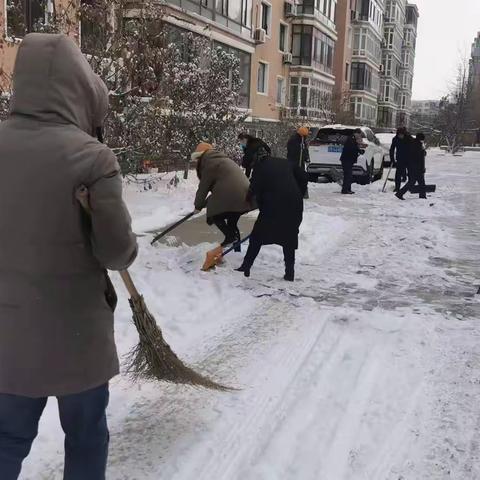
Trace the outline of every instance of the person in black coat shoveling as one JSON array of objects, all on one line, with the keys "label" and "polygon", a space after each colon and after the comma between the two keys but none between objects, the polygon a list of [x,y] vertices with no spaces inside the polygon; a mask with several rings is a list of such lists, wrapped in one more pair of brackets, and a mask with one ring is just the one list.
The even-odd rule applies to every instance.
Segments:
[{"label": "person in black coat shoveling", "polygon": [[267,157],[256,165],[253,172],[248,198],[251,202],[255,198],[259,207],[260,212],[251,235],[248,250],[242,265],[237,271],[244,272],[245,277],[249,277],[251,268],[263,245],[277,244],[283,247],[285,266],[285,280],[294,282],[295,251],[298,247],[298,236],[303,217],[303,197],[307,189],[307,178],[305,173],[298,164],[292,167],[286,159]]},{"label": "person in black coat shoveling", "polygon": [[425,165],[426,151],[424,143],[425,139],[425,135],[423,133],[419,133],[411,143],[410,148],[409,160],[407,165],[408,177],[408,183],[396,193],[397,198],[404,201],[404,194],[409,191],[418,183],[419,187],[419,198],[426,199],[425,170]]},{"label": "person in black coat shoveling", "polygon": [[[292,166],[296,166],[300,167],[306,173],[306,166],[310,163],[309,146],[308,148],[307,138],[310,132],[308,127],[300,127],[290,138],[287,144],[287,158]],[[305,193],[305,198],[308,198],[308,183]]]},{"label": "person in black coat shoveling", "polygon": [[246,177],[250,178],[253,169],[256,162],[269,155],[271,155],[271,148],[262,140],[245,133],[241,133],[238,137],[239,141],[244,153],[242,162],[242,166],[245,170]]},{"label": "person in black coat shoveling", "polygon": [[357,163],[359,156],[365,152],[361,149],[362,139],[363,137],[361,129],[355,129],[353,135],[348,138],[345,143],[343,149],[340,159],[343,171],[343,179],[342,194],[351,194],[355,193],[351,189],[353,178],[353,165]]},{"label": "person in black coat shoveling", "polygon": [[395,183],[395,192],[399,191],[401,187],[401,183],[407,179],[407,166],[409,161],[409,157],[411,149],[410,147],[413,139],[404,126],[397,129],[397,133],[392,142],[390,150],[390,161],[396,166]]}]

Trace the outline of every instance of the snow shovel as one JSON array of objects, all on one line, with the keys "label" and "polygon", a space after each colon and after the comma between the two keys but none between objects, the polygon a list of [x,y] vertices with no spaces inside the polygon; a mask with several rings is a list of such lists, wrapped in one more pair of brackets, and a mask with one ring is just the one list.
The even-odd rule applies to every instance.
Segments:
[{"label": "snow shovel", "polygon": [[151,243],[151,245],[153,245],[179,226],[184,223],[196,214],[195,210],[185,216],[180,220],[170,226],[165,230],[156,236],[154,238]]},{"label": "snow shovel", "polygon": [[[176,384],[182,384],[207,388],[222,391],[228,391],[232,389],[221,385],[196,372],[182,362],[172,350],[165,340],[161,330],[158,326],[155,319],[148,309],[142,296],[138,291],[129,272],[125,270],[119,272],[121,277],[130,296],[129,302],[132,310],[133,320],[139,334],[139,343],[130,353],[128,357],[127,372],[132,375],[134,379],[143,379],[164,381]],[[76,197],[86,212],[91,213],[88,201],[88,190],[84,187],[80,187],[76,193]]]},{"label": "snow shovel", "polygon": [[202,268],[202,271],[209,271],[221,263],[226,255],[233,251],[240,245],[244,243],[249,240],[250,236],[248,236],[233,245],[224,251],[222,246],[220,246],[208,252],[207,251],[206,259]]}]

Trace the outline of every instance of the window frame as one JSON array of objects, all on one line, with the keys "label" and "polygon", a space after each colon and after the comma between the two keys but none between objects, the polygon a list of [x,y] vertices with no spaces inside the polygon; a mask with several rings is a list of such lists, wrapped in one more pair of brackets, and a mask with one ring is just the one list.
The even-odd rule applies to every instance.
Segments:
[{"label": "window frame", "polygon": [[[273,11],[271,2],[270,1],[264,0],[262,0],[260,4],[261,10],[260,14],[261,28],[265,30],[266,32],[266,36],[271,39],[272,31],[272,11]],[[267,11],[267,22],[266,27],[268,28],[265,28],[264,19],[264,10],[265,6],[268,10]]]},{"label": "window frame", "polygon": [[[277,76],[277,80],[276,89],[277,87],[276,96],[276,105],[284,107],[286,104],[286,78],[283,76],[279,75]],[[280,92],[279,91],[279,83],[280,79],[282,83],[282,88]],[[279,96],[280,98],[280,103],[279,100]]]},{"label": "window frame", "polygon": [[[258,96],[259,95],[268,96],[269,86],[269,77],[270,63],[262,60],[258,60],[257,77],[257,83],[256,88]],[[260,80],[260,67],[262,64],[265,68],[264,83],[264,91],[259,90]]]},{"label": "window frame", "polygon": [[[290,51],[289,40],[290,27],[289,24],[281,20],[280,22],[279,29],[279,41],[278,45],[280,53],[287,53]],[[283,28],[285,28],[284,49],[282,49],[281,41],[282,39],[281,35],[282,29]]]}]

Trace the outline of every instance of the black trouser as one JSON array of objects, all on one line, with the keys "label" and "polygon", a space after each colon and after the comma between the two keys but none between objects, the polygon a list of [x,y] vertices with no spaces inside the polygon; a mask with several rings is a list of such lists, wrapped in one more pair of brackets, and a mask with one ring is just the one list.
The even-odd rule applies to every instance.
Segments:
[{"label": "black trouser", "polygon": [[399,191],[401,187],[401,183],[406,180],[407,172],[406,165],[397,163],[396,169],[395,180],[395,191]]},{"label": "black trouser", "polygon": [[240,232],[237,225],[241,215],[240,213],[236,213],[228,212],[230,213],[225,213],[212,217],[213,222],[217,227],[225,236],[225,241],[231,243],[235,241],[240,240]]},{"label": "black trouser", "polygon": [[342,162],[343,176],[343,180],[342,193],[347,193],[351,192],[351,188],[353,180],[353,164],[349,162]]},{"label": "black trouser", "polygon": [[[244,259],[243,264],[250,269],[253,265],[260,251],[263,243],[254,237],[251,237],[246,255]],[[283,249],[285,265],[287,271],[293,271],[295,264],[295,248],[287,246],[283,246]]]},{"label": "black trouser", "polygon": [[425,178],[425,174],[423,172],[419,173],[413,172],[415,173],[409,173],[409,177],[408,181],[404,187],[399,190],[399,194],[403,196],[406,192],[411,190],[417,182],[419,186],[419,198],[426,198]]}]

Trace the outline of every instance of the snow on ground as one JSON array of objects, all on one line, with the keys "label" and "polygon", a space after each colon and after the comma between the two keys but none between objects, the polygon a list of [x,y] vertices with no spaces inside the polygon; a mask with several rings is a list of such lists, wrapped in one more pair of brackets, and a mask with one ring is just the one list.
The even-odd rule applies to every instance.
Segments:
[{"label": "snow on ground", "polygon": [[[468,154],[461,158],[430,154],[428,180],[439,184],[438,191],[425,202],[410,196],[403,204],[390,193],[382,194],[380,182],[365,187],[357,186],[356,196],[340,196],[338,184],[312,185],[302,230],[295,285],[285,284],[280,248],[265,247],[248,280],[232,270],[241,263],[241,254],[231,254],[225,265],[208,274],[200,271],[206,252],[218,237],[212,228],[210,240],[191,246],[202,219],[188,224],[175,248],[164,243],[151,248],[149,235],[140,238],[141,254],[131,272],[176,353],[200,370],[241,390],[230,393],[218,393],[162,384],[132,383],[125,375],[113,380],[109,419],[112,435],[109,480],[447,480],[478,480],[480,476],[478,387],[480,383],[480,349],[479,304],[473,295],[480,265],[478,241],[480,155]],[[172,175],[155,181],[151,188],[130,184],[126,193],[137,233],[151,232],[176,220],[191,209],[196,183],[194,178],[176,188],[167,188]],[[23,480],[61,480],[62,442],[55,401],[51,400],[41,423],[40,432],[22,476]],[[116,324],[119,351],[125,355],[137,340],[123,288],[114,276],[121,297]]]}]

